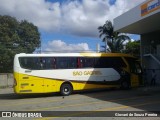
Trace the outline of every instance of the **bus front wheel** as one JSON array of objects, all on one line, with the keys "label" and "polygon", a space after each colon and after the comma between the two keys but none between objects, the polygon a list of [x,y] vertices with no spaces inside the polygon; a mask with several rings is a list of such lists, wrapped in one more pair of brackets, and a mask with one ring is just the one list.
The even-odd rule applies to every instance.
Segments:
[{"label": "bus front wheel", "polygon": [[128,81],[124,80],[121,82],[121,89],[122,89],[126,90],[130,88],[130,85]]},{"label": "bus front wheel", "polygon": [[72,93],[72,89],[73,90],[71,85],[67,83],[66,83],[62,84],[62,85],[60,89],[60,91],[61,95],[66,96],[70,95]]}]

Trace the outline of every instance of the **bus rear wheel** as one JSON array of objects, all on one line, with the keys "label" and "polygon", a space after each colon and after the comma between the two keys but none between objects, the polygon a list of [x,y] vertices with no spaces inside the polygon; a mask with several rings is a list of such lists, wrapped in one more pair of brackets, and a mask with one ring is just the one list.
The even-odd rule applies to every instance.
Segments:
[{"label": "bus rear wheel", "polygon": [[66,83],[62,84],[62,85],[60,89],[60,91],[61,95],[66,96],[70,95],[72,93],[73,89],[71,85],[67,83]]}]

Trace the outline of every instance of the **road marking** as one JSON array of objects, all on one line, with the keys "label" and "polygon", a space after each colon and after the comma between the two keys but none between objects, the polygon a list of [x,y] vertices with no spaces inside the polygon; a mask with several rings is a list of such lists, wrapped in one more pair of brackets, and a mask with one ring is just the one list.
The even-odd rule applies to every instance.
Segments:
[{"label": "road marking", "polygon": [[58,118],[71,116],[69,117],[76,117],[78,115],[82,115],[87,114],[94,113],[98,111],[109,111],[116,110],[125,109],[131,107],[143,106],[147,105],[160,103],[160,101],[151,101],[153,102],[148,102],[139,104],[135,104],[126,106],[112,107],[108,108],[98,109],[94,111],[90,111],[86,112],[88,111],[73,114],[66,114],[59,117],[52,117],[40,118],[37,120],[48,120]]},{"label": "road marking", "polygon": [[[33,109],[30,111],[39,111],[50,110],[62,108],[69,107],[74,107],[87,105],[94,104],[100,104],[106,102],[106,101],[100,101],[96,102],[91,102],[83,103],[75,104],[71,104],[63,106],[47,107],[45,108]],[[108,100],[107,99],[107,102],[111,102],[123,100],[130,100],[140,98],[147,97],[145,96],[141,96],[137,97],[125,98],[114,99]]]}]

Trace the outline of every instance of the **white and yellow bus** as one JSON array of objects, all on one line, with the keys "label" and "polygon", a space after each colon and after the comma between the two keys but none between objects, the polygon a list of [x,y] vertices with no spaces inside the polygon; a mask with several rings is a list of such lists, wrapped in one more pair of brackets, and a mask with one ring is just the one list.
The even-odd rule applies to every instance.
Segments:
[{"label": "white and yellow bus", "polygon": [[27,54],[24,53],[15,55],[14,62],[14,89],[15,93],[19,94],[40,93],[44,93],[59,92],[63,95],[69,95],[74,91],[81,90],[105,88],[122,87],[120,88],[127,89],[133,87],[139,86],[143,83],[141,77],[142,72],[140,64],[136,60],[135,58],[131,56],[126,54],[114,53],[65,53],[43,54]]}]

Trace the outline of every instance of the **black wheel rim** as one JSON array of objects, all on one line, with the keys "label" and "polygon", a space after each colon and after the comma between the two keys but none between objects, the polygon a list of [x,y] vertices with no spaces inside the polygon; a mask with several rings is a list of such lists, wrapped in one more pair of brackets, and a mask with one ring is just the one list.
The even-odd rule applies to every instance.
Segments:
[{"label": "black wheel rim", "polygon": [[70,94],[70,88],[67,86],[66,85],[63,89],[63,93],[66,95]]}]

